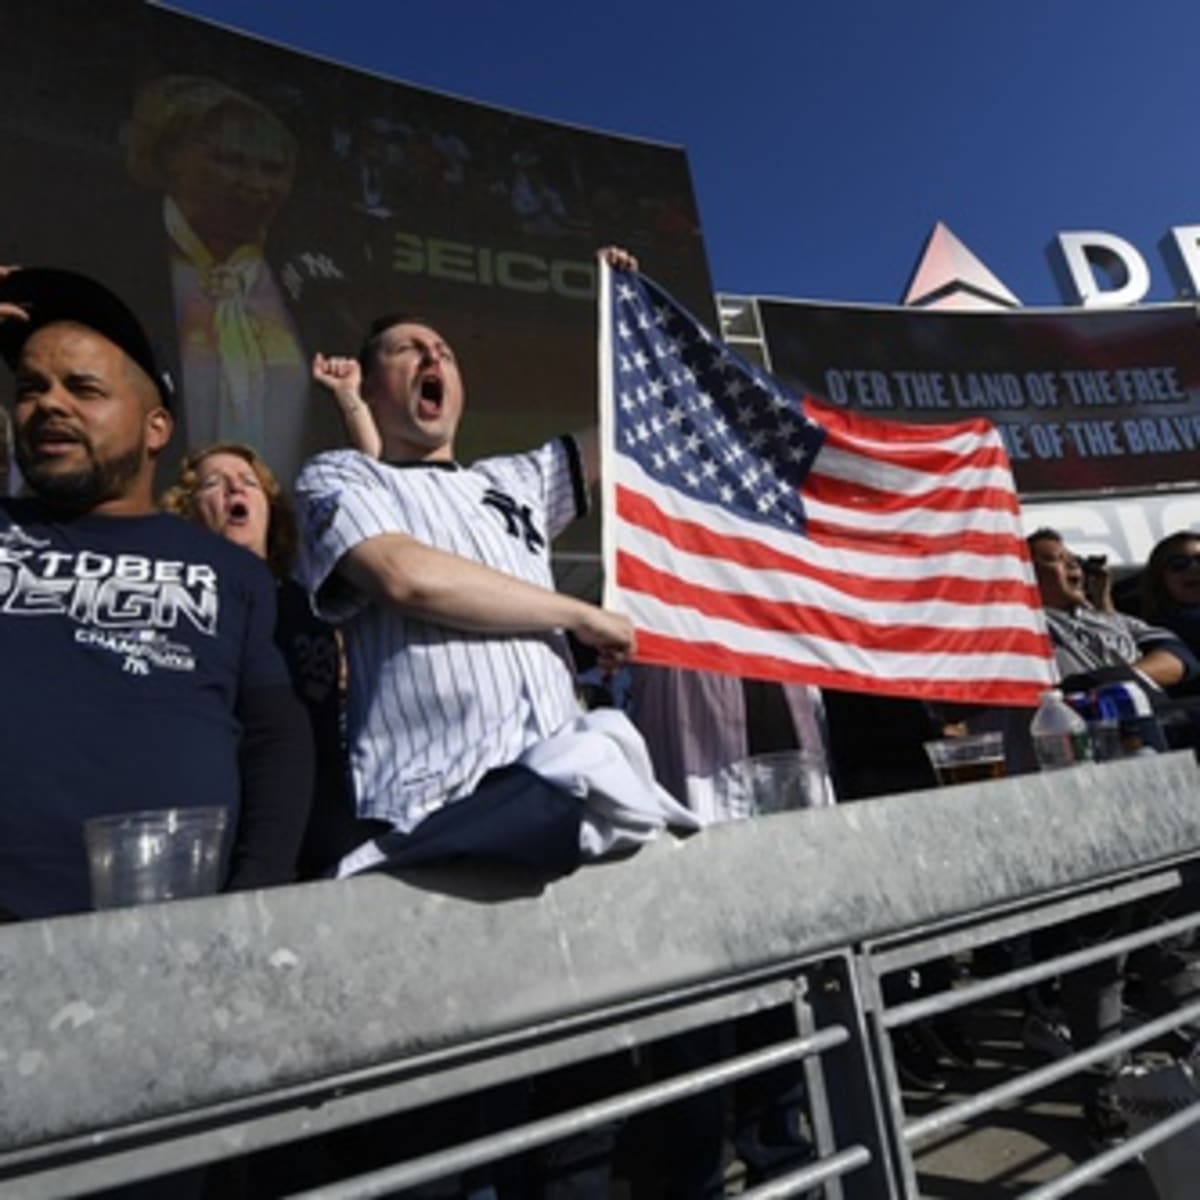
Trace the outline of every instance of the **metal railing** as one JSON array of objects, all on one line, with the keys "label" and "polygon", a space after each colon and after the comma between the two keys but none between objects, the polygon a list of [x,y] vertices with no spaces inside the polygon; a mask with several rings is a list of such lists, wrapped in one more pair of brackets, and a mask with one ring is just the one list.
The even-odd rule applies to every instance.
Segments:
[{"label": "metal railing", "polygon": [[[1099,940],[1085,948],[1046,957],[1039,962],[888,1008],[883,997],[882,979],[888,973],[924,964],[966,947],[982,947],[1003,938],[1169,894],[1181,884],[1179,870],[1169,869],[1024,910],[1018,918],[976,919],[967,928],[921,938],[905,938],[901,944],[863,946],[856,961],[871,1018],[898,1141],[894,1144],[905,1195],[918,1195],[913,1149],[928,1138],[1005,1108],[1052,1085],[1200,1021],[1200,988],[1194,1001],[1182,1004],[1169,1013],[1042,1066],[1015,1073],[1003,1082],[910,1120],[898,1080],[890,1033],[924,1020],[970,1009],[987,1000],[1016,993],[1097,963],[1192,933],[1200,926],[1200,912],[1157,922],[1135,932]],[[1069,1194],[1169,1139],[1191,1123],[1172,1117],[1077,1166],[1059,1179],[1025,1193],[1025,1200]],[[1200,1120],[1199,1103],[1190,1120]]]},{"label": "metal railing", "polygon": [[[424,871],[399,879],[380,876],[11,926],[0,931],[0,1190],[5,1196],[66,1197],[313,1138],[622,1052],[644,1063],[629,1086],[429,1152],[400,1145],[389,1165],[356,1171],[300,1195],[376,1197],[506,1159],[788,1066],[802,1074],[813,1158],[746,1187],[745,1196],[916,1197],[913,1146],[935,1133],[1014,1102],[1094,1062],[1200,1017],[1195,1003],[1118,1038],[914,1118],[897,1081],[890,1034],[904,1025],[984,1001],[1200,925],[1194,914],[891,1008],[880,986],[884,974],[1177,888],[1184,863],[1200,855],[1199,774],[1190,755],[1169,755],[773,817],[650,846],[630,860],[591,867],[544,887],[525,876]],[[643,1068],[656,1046],[781,1007],[792,1014],[785,1033],[763,1047],[721,1055],[662,1079]],[[1060,1196],[1196,1120],[1190,1108],[1029,1195]]]}]

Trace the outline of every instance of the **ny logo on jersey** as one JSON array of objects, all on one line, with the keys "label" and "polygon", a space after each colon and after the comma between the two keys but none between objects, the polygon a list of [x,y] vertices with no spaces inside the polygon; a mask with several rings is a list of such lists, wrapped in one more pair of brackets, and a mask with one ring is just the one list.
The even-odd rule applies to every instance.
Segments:
[{"label": "ny logo on jersey", "polygon": [[520,505],[510,496],[494,488],[490,488],[483,494],[482,503],[495,508],[505,519],[508,536],[524,539],[527,549],[531,552],[536,552],[545,546],[545,539],[534,524],[530,505]]}]

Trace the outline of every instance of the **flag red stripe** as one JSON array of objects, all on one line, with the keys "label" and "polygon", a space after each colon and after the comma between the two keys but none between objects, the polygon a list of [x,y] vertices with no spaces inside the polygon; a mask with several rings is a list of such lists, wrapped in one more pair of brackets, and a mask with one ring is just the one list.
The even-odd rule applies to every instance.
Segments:
[{"label": "flag red stripe", "polygon": [[[839,690],[880,693],[924,700],[947,700],[973,704],[1036,707],[1046,685],[1022,680],[882,680],[877,676],[812,665],[802,669],[807,683]],[[799,672],[796,663],[768,656],[738,653],[723,645],[685,641],[662,634],[639,630],[635,659],[640,662],[783,682],[796,682]]]},{"label": "flag red stripe", "polygon": [[965,453],[948,446],[913,446],[909,442],[898,445],[875,441],[865,446],[862,442],[845,440],[836,433],[830,433],[824,446],[874,462],[937,476],[943,476],[966,469],[975,470],[1002,469],[1006,474],[1009,469],[1008,459],[1002,447],[991,444],[981,445]]},{"label": "flag red stripe", "polygon": [[823,475],[815,468],[805,479],[801,495],[829,504],[846,507],[855,506],[876,513],[894,513],[917,508],[949,512],[988,510],[1017,514],[1019,510],[1016,497],[1012,492],[996,487],[968,489],[941,487],[910,495],[882,489],[863,483],[847,481],[837,476]]},{"label": "flag red stripe", "polygon": [[717,619],[763,631],[812,636],[874,650],[907,653],[919,647],[921,654],[967,656],[989,654],[1019,654],[1040,655],[1049,651],[1046,637],[1029,629],[993,626],[967,629],[912,623],[878,624],[862,618],[845,615],[823,606],[770,599],[738,592],[732,593],[686,581],[650,565],[621,549],[617,552],[617,583],[626,590],[652,596],[670,605],[684,607]]},{"label": "flag red stripe", "polygon": [[926,534],[887,532],[862,528],[849,521],[853,514],[848,514],[848,524],[842,524],[810,517],[805,527],[805,533],[811,542],[829,547],[869,552],[880,557],[888,555],[900,558],[924,559],[959,551],[995,557],[1004,555],[1024,559],[1027,553],[1026,543],[1022,537],[976,531],[959,531],[943,534]]},{"label": "flag red stripe", "polygon": [[[1041,604],[1036,588],[1019,580],[982,580],[961,576],[940,575],[916,580],[869,577],[819,566],[752,539],[717,534],[698,522],[669,516],[646,496],[619,485],[616,497],[616,513],[627,522],[658,535],[682,552],[730,562],[758,570],[773,570],[823,582],[848,595],[877,600],[913,600],[950,599],[962,603],[1014,603],[1036,608]],[[963,535],[952,535],[946,549],[970,549]],[[847,549],[862,549],[861,533],[857,539],[845,538],[840,544]],[[982,548],[992,552],[996,539],[980,534]],[[924,557],[924,551],[913,549],[911,557]],[[825,545],[834,546],[836,538],[822,539]]]},{"label": "flag red stripe", "polygon": [[842,432],[848,437],[870,442],[915,445],[937,443],[974,434],[985,442],[993,442],[997,436],[993,424],[981,418],[938,424],[930,424],[878,419],[834,407],[806,395],[802,401],[806,415],[820,424],[829,432],[831,439],[837,439]]}]

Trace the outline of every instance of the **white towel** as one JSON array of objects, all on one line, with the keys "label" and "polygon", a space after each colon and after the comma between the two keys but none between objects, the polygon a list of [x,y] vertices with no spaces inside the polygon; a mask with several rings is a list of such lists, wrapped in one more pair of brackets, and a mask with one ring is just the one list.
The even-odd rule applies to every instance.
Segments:
[{"label": "white towel", "polygon": [[[628,851],[652,840],[669,826],[692,831],[701,828],[700,820],[655,781],[648,750],[642,737],[622,711],[604,707],[582,714],[547,738],[526,749],[516,761],[554,785],[579,798],[584,808],[579,843],[584,859],[596,859],[610,853]],[[342,858],[336,876],[342,879],[387,861],[373,838]]]},{"label": "white towel", "polygon": [[610,708],[601,708],[580,715],[558,731],[524,751],[517,761],[559,788],[579,797],[585,808],[580,836],[581,850],[585,858],[598,858],[609,853],[627,851],[651,840],[668,827],[697,830],[701,821],[655,781],[648,750],[641,736],[623,712]]}]

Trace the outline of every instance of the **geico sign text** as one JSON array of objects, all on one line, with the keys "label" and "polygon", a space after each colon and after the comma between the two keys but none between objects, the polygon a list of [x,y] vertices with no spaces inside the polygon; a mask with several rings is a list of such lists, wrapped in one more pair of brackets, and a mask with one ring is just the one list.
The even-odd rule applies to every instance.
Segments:
[{"label": "geico sign text", "polygon": [[[1048,248],[1052,269],[1067,301],[1091,308],[1130,306],[1144,299],[1150,288],[1150,272],[1144,257],[1130,242],[1114,234],[1101,231],[1059,232]],[[1173,226],[1159,244],[1169,272],[1181,298],[1200,297],[1200,225]]]}]

